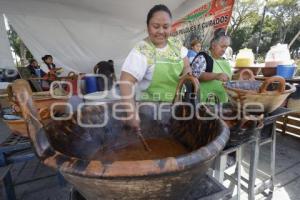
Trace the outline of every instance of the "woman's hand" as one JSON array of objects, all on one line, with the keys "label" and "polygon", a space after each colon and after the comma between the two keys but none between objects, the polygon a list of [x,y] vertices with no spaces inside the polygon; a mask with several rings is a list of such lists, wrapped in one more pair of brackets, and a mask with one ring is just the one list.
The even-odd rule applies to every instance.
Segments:
[{"label": "woman's hand", "polygon": [[186,75],[192,75],[192,71],[190,67],[188,68],[184,68],[181,74],[180,78]]},{"label": "woman's hand", "polygon": [[216,73],[216,78],[215,79],[223,82],[227,82],[229,80],[229,76],[228,78],[227,74],[223,73],[218,73],[217,75]]},{"label": "woman's hand", "polygon": [[140,119],[137,113],[136,115],[126,120],[124,120],[124,122],[125,124],[133,129],[138,130],[140,129]]},{"label": "woman's hand", "polygon": [[126,72],[122,72],[121,74],[120,81],[120,90],[122,98],[122,101],[124,109],[126,109],[127,118],[128,119],[124,120],[124,123],[132,128],[139,129],[140,127],[140,119],[135,105],[134,94],[134,86],[137,81],[132,75]]}]

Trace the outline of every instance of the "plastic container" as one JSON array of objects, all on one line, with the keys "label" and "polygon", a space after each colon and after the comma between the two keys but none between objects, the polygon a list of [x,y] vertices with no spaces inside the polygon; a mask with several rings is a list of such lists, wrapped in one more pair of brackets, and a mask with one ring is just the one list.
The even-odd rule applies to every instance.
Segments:
[{"label": "plastic container", "polygon": [[97,82],[97,77],[93,76],[85,76],[84,81],[85,79],[85,90],[87,94],[91,93],[96,92],[98,91]]},{"label": "plastic container", "polygon": [[290,79],[293,78],[293,77],[295,73],[296,69],[295,65],[278,65],[276,71],[277,75],[282,77],[286,79]]},{"label": "plastic container", "polygon": [[271,47],[269,51],[267,53],[265,60],[265,66],[268,67],[275,67],[278,65],[285,65],[290,63],[291,61],[290,53],[288,48],[287,44],[282,44],[278,43],[277,45]]},{"label": "plastic container", "polygon": [[253,65],[254,63],[254,55],[251,49],[246,48],[239,50],[239,53],[237,54],[236,61],[236,67],[249,67]]}]

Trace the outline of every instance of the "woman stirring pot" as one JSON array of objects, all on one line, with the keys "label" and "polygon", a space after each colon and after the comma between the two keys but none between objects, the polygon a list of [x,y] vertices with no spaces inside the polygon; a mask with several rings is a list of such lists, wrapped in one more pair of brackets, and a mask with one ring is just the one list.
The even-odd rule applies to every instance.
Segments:
[{"label": "woman stirring pot", "polygon": [[142,92],[139,98],[145,101],[155,101],[170,102],[173,100],[175,93],[177,84],[181,75],[185,74],[191,71],[188,58],[187,57],[187,50],[179,41],[174,38],[169,37],[171,31],[172,15],[169,9],[164,5],[155,5],[149,12],[147,16],[147,25],[148,37],[136,44],[127,57],[122,67],[121,77],[120,80],[129,83],[127,84],[120,84],[121,93],[123,101],[126,105],[126,109],[131,110],[127,112],[128,119],[127,124],[134,128],[140,128],[140,120],[135,105],[135,101],[132,93],[134,93],[134,85],[137,83]]}]

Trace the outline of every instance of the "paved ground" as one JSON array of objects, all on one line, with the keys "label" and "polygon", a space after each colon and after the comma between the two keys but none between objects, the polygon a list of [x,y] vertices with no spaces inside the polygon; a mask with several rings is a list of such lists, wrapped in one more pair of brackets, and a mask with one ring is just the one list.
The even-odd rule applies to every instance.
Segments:
[{"label": "paved ground", "polygon": [[[36,159],[27,162],[15,164],[12,169],[13,179],[16,185],[15,187],[17,198],[19,200],[67,200],[69,195],[70,185],[62,186],[60,185],[55,171],[52,170],[39,163],[40,162]],[[275,183],[276,187],[272,198],[261,195],[257,195],[256,199],[262,200],[264,199],[287,200],[300,200],[300,138],[297,138],[286,135],[282,136],[279,133],[277,138],[276,163],[276,181]],[[259,166],[260,174],[267,173],[269,172],[270,152],[270,145],[266,145],[262,147]],[[9,132],[6,126],[0,121],[0,142],[8,136]],[[247,168],[249,157],[249,148],[244,150],[243,174],[247,175]],[[243,192],[242,199],[247,199],[247,195]],[[33,182],[32,179],[39,179]],[[0,193],[0,199],[2,199],[1,192]]]}]

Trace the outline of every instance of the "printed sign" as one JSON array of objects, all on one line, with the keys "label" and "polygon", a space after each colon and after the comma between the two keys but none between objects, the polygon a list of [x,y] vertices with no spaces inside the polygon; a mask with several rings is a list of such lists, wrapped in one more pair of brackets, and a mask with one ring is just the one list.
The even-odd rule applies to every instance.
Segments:
[{"label": "printed sign", "polygon": [[175,22],[172,26],[172,35],[181,39],[183,43],[186,47],[190,47],[191,40],[197,39],[201,41],[203,47],[208,47],[209,43],[213,36],[215,30],[219,28],[223,28],[226,30],[231,17],[234,3],[234,0],[214,0],[205,2],[199,7],[181,19]]}]

